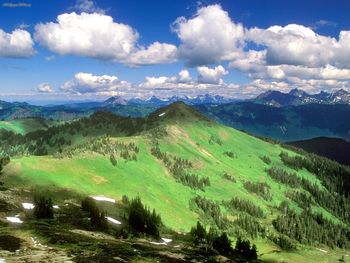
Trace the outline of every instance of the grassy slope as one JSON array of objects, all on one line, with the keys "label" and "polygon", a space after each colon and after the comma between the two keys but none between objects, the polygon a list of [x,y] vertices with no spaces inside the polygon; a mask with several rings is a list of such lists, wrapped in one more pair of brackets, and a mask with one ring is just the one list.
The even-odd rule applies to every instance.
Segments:
[{"label": "grassy slope", "polygon": [[7,121],[0,121],[0,129],[6,129],[6,130],[21,134],[25,134],[36,130],[48,128],[46,127],[51,126],[57,124],[57,122],[53,121],[44,120],[36,119],[32,119],[28,118],[30,119],[22,119]]},{"label": "grassy slope", "polygon": [[[206,192],[192,190],[175,181],[161,162],[150,154],[151,141],[145,136],[115,138],[119,141],[135,142],[140,149],[137,161],[129,161],[119,160],[117,166],[113,168],[108,157],[95,154],[82,154],[73,158],[57,159],[49,156],[41,157],[25,157],[12,159],[11,163],[5,169],[6,181],[8,185],[46,189],[63,188],[86,195],[103,195],[119,199],[125,194],[131,197],[139,194],[145,203],[160,212],[165,224],[173,229],[181,231],[188,231],[195,223],[198,216],[188,209],[189,205],[189,200],[197,195],[205,196],[210,199],[219,201],[230,199],[235,196],[249,200],[262,208],[268,216],[265,223],[268,227],[272,228],[271,221],[279,212],[272,206],[278,206],[282,200],[286,200],[285,194],[290,188],[275,182],[267,176],[264,170],[267,166],[259,157],[265,155],[269,156],[274,166],[283,166],[279,156],[282,149],[279,145],[270,144],[228,127],[202,122],[198,122],[194,124],[171,125],[167,126],[168,135],[159,141],[161,150],[192,161],[195,167],[194,172],[201,176],[206,176],[210,178],[211,186],[206,188]],[[246,191],[242,184],[248,180],[254,182],[267,182],[271,187],[272,201],[268,202],[257,196]],[[313,255],[324,256],[323,252],[313,249],[309,250],[305,248],[302,253],[289,253],[267,254],[264,258],[275,259],[292,257],[291,262],[302,257]],[[258,247],[261,254],[277,248],[272,244],[261,241]],[[314,182],[319,183],[317,177],[304,170],[298,174]],[[208,143],[211,135],[220,138],[224,142],[222,146]],[[233,183],[222,178],[223,172],[228,172],[234,176],[237,182]],[[333,221],[338,221],[333,216],[320,208],[315,208]],[[237,157],[233,159],[222,154],[226,151],[233,151]],[[282,167],[286,170],[292,171],[286,167]]]}]

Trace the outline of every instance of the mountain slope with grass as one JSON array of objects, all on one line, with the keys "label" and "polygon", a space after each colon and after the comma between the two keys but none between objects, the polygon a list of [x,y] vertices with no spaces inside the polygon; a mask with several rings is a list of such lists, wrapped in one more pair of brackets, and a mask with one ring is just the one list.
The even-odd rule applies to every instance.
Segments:
[{"label": "mountain slope with grass", "polygon": [[[1,195],[6,206],[17,212],[21,211],[20,202],[28,201],[34,193],[43,192],[61,206],[88,196],[101,196],[115,200],[119,205],[126,196],[132,198],[139,196],[146,205],[159,213],[166,228],[178,232],[189,232],[198,220],[208,229],[212,227],[219,232],[225,232],[234,240],[241,236],[256,243],[260,259],[275,262],[317,262],[323,257],[332,262],[347,254],[350,248],[350,232],[349,228],[350,210],[349,190],[350,182],[350,169],[315,155],[306,154],[294,148],[267,142],[242,132],[211,121],[193,108],[179,102],[159,109],[145,118],[122,117],[106,112],[99,112],[76,121],[23,135],[8,132],[0,134],[2,155],[10,155],[11,161],[3,169],[0,179],[3,183]],[[123,222],[125,215],[113,207],[106,211],[108,215]],[[1,218],[8,216],[8,212],[1,212]],[[12,193],[13,199],[3,197]],[[172,239],[177,240],[176,235],[172,234]]]},{"label": "mountain slope with grass", "polygon": [[58,121],[48,120],[37,118],[27,118],[25,119],[20,119],[5,121],[0,121],[0,129],[5,129],[3,130],[11,131],[15,133],[24,134],[38,130],[47,129],[48,127],[60,124]]}]

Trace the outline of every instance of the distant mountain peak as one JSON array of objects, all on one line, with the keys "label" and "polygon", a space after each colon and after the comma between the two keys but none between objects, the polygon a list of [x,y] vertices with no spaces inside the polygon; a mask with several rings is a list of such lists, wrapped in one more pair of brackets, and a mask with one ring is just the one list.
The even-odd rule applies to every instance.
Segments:
[{"label": "distant mountain peak", "polygon": [[302,90],[297,88],[290,90],[289,94],[293,96],[299,97],[308,96],[309,94]]},{"label": "distant mountain peak", "polygon": [[114,96],[112,97],[108,98],[110,99],[105,100],[103,104],[107,106],[110,105],[127,105],[128,103],[129,102],[120,96]]},{"label": "distant mountain peak", "polygon": [[348,92],[347,91],[343,89],[340,89],[333,94],[335,95],[346,95],[350,93]]},{"label": "distant mountain peak", "polygon": [[341,89],[331,94],[323,91],[317,94],[309,94],[303,90],[295,88],[289,91],[289,93],[285,93],[278,91],[274,90],[270,90],[263,93],[257,96],[253,101],[253,102],[280,107],[283,106],[294,106],[314,103],[319,104],[350,104],[350,93],[343,89]]}]

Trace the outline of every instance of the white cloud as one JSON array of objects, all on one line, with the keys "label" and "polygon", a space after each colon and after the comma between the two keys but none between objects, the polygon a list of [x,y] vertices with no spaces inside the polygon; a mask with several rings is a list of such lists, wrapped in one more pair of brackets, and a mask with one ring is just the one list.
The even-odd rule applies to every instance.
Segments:
[{"label": "white cloud", "polygon": [[155,42],[146,48],[141,48],[133,53],[125,59],[125,63],[128,64],[138,66],[138,65],[157,64],[172,63],[177,61],[177,47],[174,45],[156,42]]},{"label": "white cloud", "polygon": [[40,83],[37,87],[37,91],[41,93],[53,93],[54,91],[50,85],[48,83],[44,82],[45,83]]},{"label": "white cloud", "polygon": [[188,65],[192,66],[201,65],[205,65],[219,62],[223,60],[229,60],[235,57],[240,53],[243,42],[244,30],[242,25],[234,23],[230,18],[227,12],[222,9],[220,5],[212,5],[199,8],[197,12],[193,18],[187,19],[183,17],[179,17],[174,23],[172,27],[174,32],[176,32],[181,42],[179,49],[179,56],[184,59]]},{"label": "white cloud", "polygon": [[176,83],[176,78],[174,77],[168,77],[164,76],[158,77],[151,77],[147,76],[145,79],[145,82],[141,84],[142,87],[153,88],[160,87],[164,87],[164,86],[169,84],[169,83],[173,84]]},{"label": "white cloud", "polygon": [[229,73],[224,69],[224,67],[220,65],[212,69],[205,66],[197,67],[197,70],[199,74],[198,77],[198,81],[201,83],[220,84],[224,83],[222,82],[224,81],[220,78],[223,76]]},{"label": "white cloud", "polygon": [[339,69],[330,65],[326,65],[326,67],[322,68],[321,67],[320,74],[321,78],[323,79],[327,79],[344,80],[350,80],[350,69]]},{"label": "white cloud", "polygon": [[284,27],[278,26],[273,26],[267,29],[254,28],[247,30],[246,39],[266,47],[266,60],[269,65],[279,65],[283,64],[294,65],[301,65],[307,67],[323,67],[328,64],[341,68],[350,68],[350,31],[341,31],[339,35],[339,40],[330,37],[317,34],[310,28],[300,25],[290,24]]},{"label": "white cloud", "polygon": [[7,33],[0,29],[0,57],[17,58],[27,58],[32,56],[36,53],[33,47],[34,43],[31,36],[29,32],[21,29],[16,29],[11,33]]},{"label": "white cloud", "polygon": [[178,74],[179,75],[178,77],[178,81],[183,83],[190,82],[192,79],[188,70],[184,69],[185,70],[181,70]]},{"label": "white cloud", "polygon": [[242,55],[233,60],[229,63],[229,66],[243,72],[258,72],[262,70],[266,64],[266,50],[259,51],[251,50],[247,51],[249,52],[242,53]]},{"label": "white cloud", "polygon": [[102,59],[123,60],[127,58],[133,50],[139,34],[129,26],[121,23],[114,22],[112,17],[96,13],[92,14],[83,13],[79,15],[73,12],[69,14],[62,14],[57,17],[57,23],[51,22],[43,24],[42,23],[35,26],[35,40],[52,51],[61,55],[76,55]]},{"label": "white cloud", "polygon": [[120,81],[117,76],[113,76],[105,75],[97,76],[90,73],[79,72],[75,74],[74,79],[70,80],[66,82],[61,86],[61,90],[65,92],[72,93],[80,94],[93,93],[99,94],[104,93],[108,94],[109,92],[113,92],[119,89],[128,88],[131,84],[125,81]]},{"label": "white cloud", "polygon": [[174,88],[172,89],[179,88],[185,88],[192,87],[197,84],[196,83],[192,81],[192,77],[187,69],[184,69],[179,72],[177,76],[173,76],[167,77],[169,76],[152,77],[148,76],[146,77],[144,82],[140,83],[138,86],[144,88]]},{"label": "white cloud", "polygon": [[93,13],[99,13],[104,14],[105,12],[105,10],[97,7],[97,6],[95,2],[91,0],[77,0],[75,5],[72,8],[78,11],[78,12]]},{"label": "white cloud", "polygon": [[35,26],[35,40],[53,52],[63,55],[74,55],[87,57],[104,60],[109,60],[135,66],[141,65],[154,64],[171,63],[177,61],[177,50],[176,46],[170,44],[155,42],[146,48],[136,44],[140,34],[130,26],[125,24],[115,22],[111,16],[95,13],[91,14],[87,13],[76,14],[77,13],[62,14],[57,17],[57,22],[42,23]]}]

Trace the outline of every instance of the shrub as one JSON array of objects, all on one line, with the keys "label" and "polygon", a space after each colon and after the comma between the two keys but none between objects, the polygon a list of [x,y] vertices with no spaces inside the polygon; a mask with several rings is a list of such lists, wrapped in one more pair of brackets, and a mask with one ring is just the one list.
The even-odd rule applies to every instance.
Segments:
[{"label": "shrub", "polygon": [[51,197],[47,198],[44,196],[36,196],[34,199],[34,205],[35,205],[33,213],[36,219],[52,219],[54,215],[53,204]]},{"label": "shrub", "polygon": [[201,244],[205,243],[207,240],[207,236],[206,229],[202,226],[200,222],[198,220],[196,227],[192,227],[190,233],[191,237],[192,236],[194,244],[198,245]]},{"label": "shrub", "polygon": [[224,151],[226,152],[222,153],[230,158],[233,158],[231,159],[235,158],[235,153],[231,151]]},{"label": "shrub", "polygon": [[81,208],[85,211],[89,213],[90,220],[90,224],[92,228],[92,229],[101,230],[106,230],[108,229],[108,225],[105,212],[101,212],[97,206],[95,201],[92,198],[88,197],[83,200],[81,204]]},{"label": "shrub", "polygon": [[236,182],[235,178],[230,174],[226,172],[224,172],[222,177],[225,179],[234,183]]},{"label": "shrub", "polygon": [[110,157],[110,161],[114,167],[115,166],[117,165],[117,161],[114,154],[111,154]]},{"label": "shrub", "polygon": [[255,183],[247,181],[247,182],[244,183],[244,188],[248,191],[252,193],[254,193],[260,196],[264,199],[268,201],[271,200],[270,187],[267,183]]},{"label": "shrub", "polygon": [[264,163],[268,165],[271,164],[271,160],[268,156],[264,155],[265,156],[261,156],[260,158]]}]

